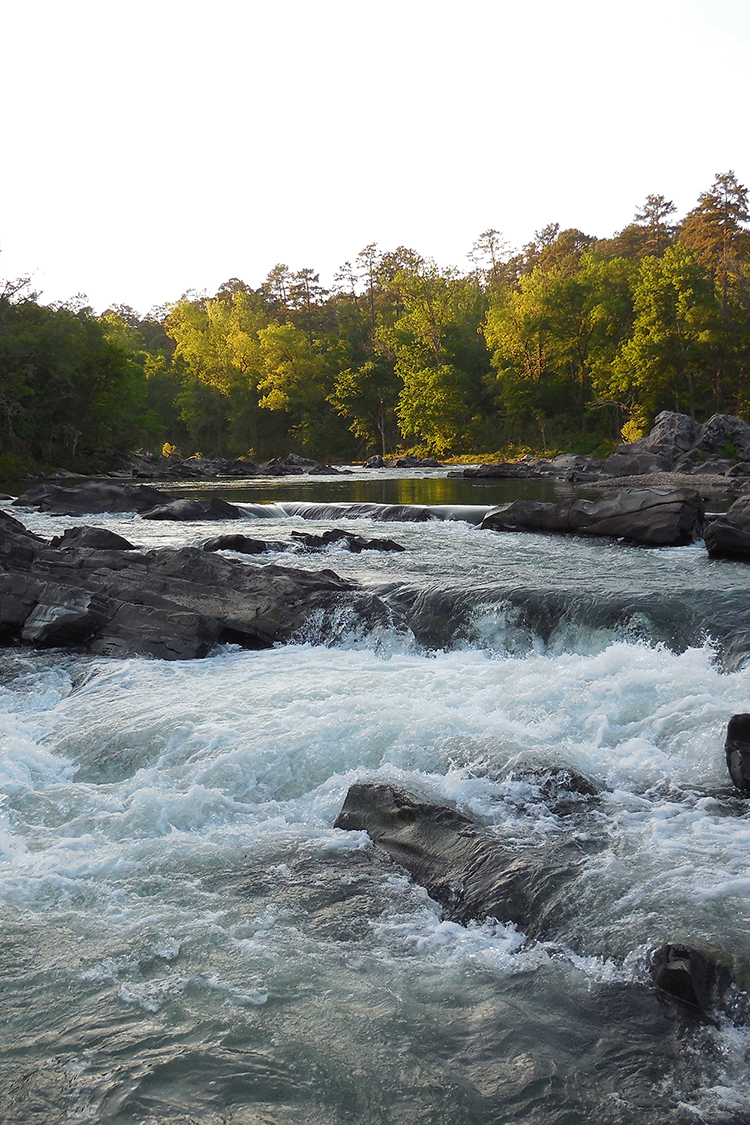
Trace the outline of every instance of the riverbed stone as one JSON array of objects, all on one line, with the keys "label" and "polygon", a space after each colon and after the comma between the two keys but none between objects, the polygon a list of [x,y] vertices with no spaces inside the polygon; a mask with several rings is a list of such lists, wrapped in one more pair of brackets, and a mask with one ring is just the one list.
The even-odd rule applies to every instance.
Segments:
[{"label": "riverbed stone", "polygon": [[750,493],[739,496],[726,513],[721,514],[707,525],[704,536],[707,551],[711,558],[736,560],[746,562],[750,561]]},{"label": "riverbed stone", "polygon": [[656,547],[685,545],[699,538],[703,530],[704,514],[702,501],[698,492],[692,489],[630,488],[611,492],[598,500],[573,499],[557,503],[521,500],[494,508],[484,518],[480,527],[498,531],[539,531],[574,534],[583,536],[621,538],[640,545]]},{"label": "riverbed stone", "polygon": [[140,513],[175,500],[174,496],[146,485],[133,486],[110,481],[91,480],[72,487],[67,487],[53,483],[45,483],[32,487],[14,501],[14,506],[34,508],[53,515],[81,516],[91,514],[134,512]]},{"label": "riverbed stone", "polygon": [[453,808],[426,802],[394,786],[362,783],[351,785],[334,826],[346,830],[363,830],[420,884],[442,907],[447,918],[462,924],[491,917],[518,925],[530,936],[542,936],[554,931],[554,920],[564,914],[564,891],[580,869],[580,851],[576,861],[564,848],[528,847],[520,850],[504,846],[489,832]]},{"label": "riverbed stone", "polygon": [[244,514],[240,508],[217,497],[212,497],[208,500],[186,499],[172,499],[169,503],[155,507],[141,513],[143,519],[187,522],[192,521],[211,521],[242,518]]},{"label": "riverbed stone", "polygon": [[96,550],[133,550],[138,549],[125,538],[106,528],[82,526],[65,529],[62,536],[54,537],[50,542],[49,546],[55,548],[88,548]]},{"label": "riverbed stone", "polygon": [[730,775],[736,787],[746,794],[750,794],[750,713],[738,713],[729,720],[725,742],[725,753],[727,765]]},{"label": "riverbed stone", "polygon": [[0,638],[40,647],[76,645],[101,656],[150,656],[165,659],[192,659],[207,655],[215,644],[230,642],[249,648],[266,648],[294,637],[313,619],[324,633],[348,606],[356,620],[371,626],[386,621],[385,608],[378,598],[329,570],[312,571],[274,566],[256,567],[193,547],[146,551],[81,547],[56,548],[28,531],[10,515],[0,511]]},{"label": "riverbed stone", "polygon": [[734,978],[731,958],[717,950],[695,944],[668,942],[652,953],[649,967],[652,980],[657,987],[683,1003],[708,1015],[725,1014],[737,1026],[746,1026],[750,1016],[750,997]]}]

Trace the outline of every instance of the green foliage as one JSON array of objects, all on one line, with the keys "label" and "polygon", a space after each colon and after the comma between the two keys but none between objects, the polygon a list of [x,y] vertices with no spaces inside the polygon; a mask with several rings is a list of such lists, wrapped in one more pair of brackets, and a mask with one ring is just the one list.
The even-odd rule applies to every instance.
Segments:
[{"label": "green foliage", "polygon": [[61,306],[44,307],[30,297],[0,297],[0,430],[5,448],[27,452],[38,462],[76,466],[76,459],[89,448],[124,449],[137,442],[143,431],[144,374],[128,347],[119,326],[94,316],[90,309]]}]

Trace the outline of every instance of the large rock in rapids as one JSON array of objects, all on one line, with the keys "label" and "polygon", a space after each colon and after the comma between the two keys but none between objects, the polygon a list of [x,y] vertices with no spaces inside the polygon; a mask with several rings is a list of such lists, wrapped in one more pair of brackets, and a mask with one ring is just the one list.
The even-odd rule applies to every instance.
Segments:
[{"label": "large rock in rapids", "polygon": [[655,950],[651,956],[650,971],[652,979],[657,987],[686,1004],[710,1014],[721,1012],[726,1015],[739,1027],[747,1024],[750,1013],[750,998],[733,978],[729,959],[716,950],[689,944],[670,942]]},{"label": "large rock in rapids", "polygon": [[[449,919],[462,924],[487,918],[516,922],[530,938],[549,937],[571,907],[572,881],[581,868],[573,853],[566,859],[565,848],[510,848],[499,843],[490,832],[453,809],[421,801],[390,785],[356,784],[351,786],[334,826],[347,830],[362,830],[438,902]],[[750,999],[732,976],[729,958],[715,950],[671,942],[653,952],[648,970],[656,987],[681,1002],[710,1015],[722,1012],[740,1026],[749,1022]]]},{"label": "large rock in rapids", "polygon": [[727,765],[730,775],[736,787],[745,793],[750,795],[750,713],[741,713],[733,716],[728,723],[725,744],[725,753]]},{"label": "large rock in rapids", "polygon": [[182,522],[193,521],[211,521],[242,518],[243,514],[241,509],[217,497],[213,497],[209,500],[183,499],[174,499],[167,503],[143,512],[142,519],[153,520],[178,521]]},{"label": "large rock in rapids", "polygon": [[750,561],[750,495],[743,495],[736,500],[727,511],[708,524],[704,537],[707,550],[710,557],[731,559],[739,561]]},{"label": "large rock in rapids", "polygon": [[14,501],[14,506],[31,507],[55,515],[80,516],[90,514],[133,512],[140,513],[172,502],[176,497],[147,485],[133,486],[110,481],[97,481],[93,480],[70,487],[49,483],[34,486]]},{"label": "large rock in rapids", "polygon": [[97,654],[115,656],[146,655],[172,660],[205,656],[216,643],[229,642],[260,649],[291,638],[315,615],[321,629],[347,603],[358,618],[374,624],[386,618],[381,602],[329,570],[307,571],[272,566],[254,567],[196,548],[164,549],[141,552],[125,547],[100,549],[74,544],[56,548],[28,531],[8,514],[0,511],[0,639],[42,647],[77,645]]},{"label": "large rock in rapids", "polygon": [[615,491],[597,500],[573,499],[557,503],[520,500],[493,509],[483,519],[481,527],[499,531],[541,531],[574,534],[585,536],[622,538],[641,545],[656,547],[685,545],[701,537],[704,519],[703,503],[698,492],[692,489],[674,489],[656,488],[636,489],[628,488]]},{"label": "large rock in rapids", "polygon": [[566,888],[579,869],[577,862],[560,851],[543,848],[512,849],[499,843],[491,833],[454,809],[421,801],[390,785],[352,784],[334,826],[348,830],[363,830],[440,903],[449,919],[464,924],[489,917],[518,924],[530,937],[549,934],[554,918],[564,913],[562,903]]}]

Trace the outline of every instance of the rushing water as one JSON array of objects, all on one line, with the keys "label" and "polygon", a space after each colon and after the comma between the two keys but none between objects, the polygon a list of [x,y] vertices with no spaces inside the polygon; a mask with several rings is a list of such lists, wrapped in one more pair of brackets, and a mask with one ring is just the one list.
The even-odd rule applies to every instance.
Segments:
[{"label": "rushing water", "polygon": [[[336,523],[367,536],[388,535],[408,548],[402,554],[278,553],[269,560],[301,567],[329,567],[379,592],[391,619],[371,634],[344,617],[332,644],[320,644],[315,624],[293,644],[259,653],[227,647],[202,662],[108,661],[58,652],[4,651],[0,668],[0,728],[4,801],[0,814],[0,968],[3,1006],[0,1122],[186,1122],[251,1125],[447,1125],[704,1122],[737,1125],[750,1120],[749,1030],[694,1018],[653,994],[646,969],[648,950],[668,939],[705,941],[750,964],[750,817],[728,783],[721,749],[727,718],[750,707],[750,664],[723,659],[734,635],[750,629],[750,571],[738,564],[709,562],[701,546],[647,552],[604,542],[485,532],[467,522],[383,523],[360,518]],[[373,851],[366,836],[332,828],[348,787],[355,780],[381,780],[459,808],[519,848],[542,843],[577,848],[582,865],[552,942],[532,943],[503,919],[465,928],[445,921],[425,892]],[[289,544],[292,531],[330,528],[332,519],[305,520],[278,506],[260,523],[253,499],[404,502],[404,489],[308,491],[305,484],[246,495],[249,533]],[[218,526],[153,523],[130,517],[63,519],[23,511],[24,523],[46,535],[81,522],[106,526],[145,546],[199,543]],[[488,504],[498,495],[460,493],[410,481],[411,502]],[[555,768],[582,773],[599,795],[559,793]]]}]

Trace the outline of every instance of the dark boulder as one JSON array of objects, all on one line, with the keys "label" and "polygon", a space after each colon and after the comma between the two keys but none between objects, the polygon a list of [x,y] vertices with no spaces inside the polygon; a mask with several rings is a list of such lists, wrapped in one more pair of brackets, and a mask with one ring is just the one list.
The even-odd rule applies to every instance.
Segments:
[{"label": "dark boulder", "polygon": [[36,508],[41,511],[56,515],[80,516],[90,514],[133,512],[139,513],[173,501],[175,497],[146,485],[134,486],[121,484],[111,481],[89,481],[73,487],[66,487],[52,483],[42,484],[32,487],[14,502],[15,506]]},{"label": "dark boulder", "polygon": [[211,552],[223,550],[229,550],[244,554],[255,555],[267,552],[285,549],[286,544],[255,539],[239,533],[237,534],[226,534],[210,539],[203,544],[203,550]]},{"label": "dark boulder", "polygon": [[578,872],[580,863],[560,848],[513,848],[501,845],[493,835],[454,809],[421,801],[403,791],[388,785],[356,784],[351,786],[334,826],[347,830],[363,830],[441,904],[448,919],[464,924],[489,917],[516,923],[530,936],[542,936],[553,932],[555,919],[562,916],[565,889]]},{"label": "dark boulder", "polygon": [[318,535],[295,531],[291,533],[293,540],[308,550],[320,551],[333,544],[337,544],[354,553],[360,553],[364,550],[370,550],[386,552],[403,552],[405,548],[393,540],[384,538],[370,539],[347,532],[341,529],[333,529]]},{"label": "dark boulder", "polygon": [[741,713],[733,716],[728,724],[725,742],[725,751],[727,766],[731,777],[736,787],[746,794],[750,794],[750,713]]},{"label": "dark boulder", "polygon": [[149,520],[188,521],[211,521],[242,518],[244,514],[241,509],[217,497],[213,497],[209,500],[181,499],[172,500],[168,503],[142,513],[142,517]]},{"label": "dark boulder", "polygon": [[78,645],[98,655],[119,656],[145,655],[166,659],[189,659],[206,655],[216,643],[232,642],[251,648],[263,648],[291,639],[313,619],[326,637],[345,608],[370,626],[386,620],[385,608],[379,600],[329,570],[315,572],[271,566],[255,567],[195,548],[165,549],[146,552],[69,547],[59,550],[27,531],[11,517],[0,512],[0,637],[39,647]]},{"label": "dark boulder", "polygon": [[381,468],[385,467],[385,463],[381,455],[373,455],[364,462],[364,467],[369,468]]},{"label": "dark boulder", "polygon": [[680,943],[667,943],[652,953],[650,965],[651,978],[657,987],[680,1001],[709,1015],[723,1013],[739,1026],[746,1025],[750,1012],[750,999],[733,978],[729,960],[716,950]]},{"label": "dark boulder", "polygon": [[483,464],[477,467],[471,467],[464,469],[460,475],[470,479],[526,479],[536,475],[534,468],[524,461],[516,462],[503,462]]},{"label": "dark boulder", "polygon": [[656,547],[685,545],[699,538],[703,530],[704,512],[699,493],[691,489],[672,489],[648,488],[618,490],[594,501],[582,499],[567,500],[557,504],[538,501],[517,501],[491,510],[483,519],[481,527],[499,531],[541,531],[574,534],[584,536],[621,538],[641,545]]},{"label": "dark boulder", "polygon": [[721,458],[733,458],[745,461],[750,460],[750,425],[735,416],[723,414],[716,414],[711,417],[701,429],[695,444],[697,449],[706,454]]},{"label": "dark boulder", "polygon": [[264,474],[273,476],[294,475],[304,475],[305,469],[299,464],[292,463],[285,459],[275,458],[261,465],[261,468]]},{"label": "dark boulder", "polygon": [[738,498],[727,511],[710,522],[705,530],[704,539],[708,553],[711,558],[723,558],[741,561],[750,561],[750,495],[745,495]]},{"label": "dark boulder", "polygon": [[[623,452],[618,451],[604,463],[603,471],[610,476],[634,476],[645,475],[660,472],[670,472],[673,466],[672,462],[663,456],[647,451],[630,451],[628,447],[619,447]],[[627,448],[628,452],[624,452]]]},{"label": "dark boulder", "polygon": [[96,550],[136,550],[135,546],[123,537],[107,529],[95,527],[80,526],[67,529],[62,536],[54,537],[50,542],[49,546],[53,548],[88,548]]},{"label": "dark boulder", "polygon": [[649,434],[632,443],[619,447],[618,451],[646,452],[662,457],[672,464],[683,455],[694,447],[700,438],[702,427],[691,416],[666,410],[659,413]]}]

